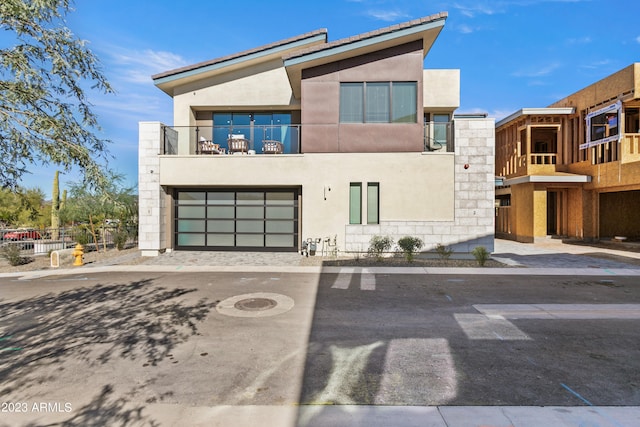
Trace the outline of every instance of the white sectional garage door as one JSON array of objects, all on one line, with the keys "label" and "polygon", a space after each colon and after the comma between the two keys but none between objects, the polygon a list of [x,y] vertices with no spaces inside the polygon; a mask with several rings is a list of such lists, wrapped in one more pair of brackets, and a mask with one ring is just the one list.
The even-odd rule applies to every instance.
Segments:
[{"label": "white sectional garage door", "polygon": [[257,189],[253,190],[199,189],[197,190],[177,190],[174,195],[175,207],[174,241],[176,249],[189,250],[251,250],[296,251],[298,242],[298,189]]}]

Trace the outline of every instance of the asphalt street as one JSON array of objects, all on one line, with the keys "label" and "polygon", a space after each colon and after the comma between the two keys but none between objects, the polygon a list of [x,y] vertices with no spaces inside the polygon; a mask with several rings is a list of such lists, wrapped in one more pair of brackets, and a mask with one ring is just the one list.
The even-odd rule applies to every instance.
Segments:
[{"label": "asphalt street", "polygon": [[[524,407],[550,407],[547,417],[570,417],[576,422],[562,425],[635,426],[638,412],[625,412],[624,408],[640,406],[640,281],[637,276],[603,275],[411,274],[344,268],[315,273],[263,272],[258,271],[173,273],[117,271],[0,277],[0,426],[172,425],[295,426],[338,425],[426,425],[441,426],[526,424],[513,422]],[[471,420],[455,409],[502,407],[500,419],[479,416]]]}]

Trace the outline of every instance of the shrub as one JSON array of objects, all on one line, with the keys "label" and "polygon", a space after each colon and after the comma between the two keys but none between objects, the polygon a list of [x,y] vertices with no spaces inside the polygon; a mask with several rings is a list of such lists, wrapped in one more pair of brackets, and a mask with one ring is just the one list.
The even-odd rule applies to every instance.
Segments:
[{"label": "shrub", "polygon": [[393,240],[388,236],[376,236],[371,237],[367,254],[374,256],[378,262],[382,259],[384,253],[389,251],[393,245]]},{"label": "shrub", "polygon": [[73,231],[75,231],[75,239],[76,243],[85,246],[89,243],[90,239],[89,233],[88,233],[86,229],[80,228],[77,229]]},{"label": "shrub", "polygon": [[125,246],[129,236],[127,231],[125,230],[118,230],[114,235],[114,242],[116,246],[117,250],[123,250]]},{"label": "shrub", "polygon": [[435,249],[441,259],[446,260],[448,260],[451,255],[453,250],[451,248],[447,247],[442,244],[438,244]]},{"label": "shrub", "polygon": [[472,253],[476,260],[480,266],[484,266],[486,262],[489,258],[490,254],[484,246],[476,246],[472,251]]},{"label": "shrub", "polygon": [[423,246],[423,242],[420,238],[409,236],[405,236],[398,240],[398,245],[401,250],[404,254],[408,262],[412,262],[414,258],[415,253],[420,250]]},{"label": "shrub", "polygon": [[20,246],[17,244],[8,244],[0,249],[0,256],[8,261],[11,266],[16,266],[26,264],[28,261],[28,259],[22,256]]}]

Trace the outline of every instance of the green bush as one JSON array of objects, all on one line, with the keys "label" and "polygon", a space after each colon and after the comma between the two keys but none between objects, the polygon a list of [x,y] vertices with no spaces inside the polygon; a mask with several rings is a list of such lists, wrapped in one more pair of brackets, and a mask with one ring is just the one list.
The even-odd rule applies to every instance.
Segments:
[{"label": "green bush", "polygon": [[480,266],[484,266],[486,262],[489,258],[490,254],[487,249],[483,246],[476,246],[472,251],[472,253],[476,260]]},{"label": "green bush", "polygon": [[85,246],[89,243],[90,239],[90,235],[87,230],[82,228],[74,229],[75,233],[75,242],[79,244]]},{"label": "green bush", "polygon": [[128,239],[129,235],[127,231],[123,229],[116,232],[113,237],[117,250],[123,250],[125,246]]},{"label": "green bush", "polygon": [[420,238],[409,236],[405,236],[398,240],[398,245],[401,250],[405,256],[408,262],[412,262],[414,258],[415,253],[420,250],[423,246],[423,242]]},{"label": "green bush", "polygon": [[448,260],[451,255],[453,251],[451,248],[447,247],[442,244],[438,244],[435,249],[441,259],[446,260]]},{"label": "green bush", "polygon": [[11,266],[16,266],[26,264],[28,261],[28,259],[22,256],[20,246],[17,244],[8,244],[0,249],[0,256],[8,261]]},{"label": "green bush", "polygon": [[388,236],[379,236],[375,235],[370,240],[370,244],[368,250],[368,254],[374,256],[378,262],[382,259],[384,253],[389,251],[393,245],[393,240]]}]

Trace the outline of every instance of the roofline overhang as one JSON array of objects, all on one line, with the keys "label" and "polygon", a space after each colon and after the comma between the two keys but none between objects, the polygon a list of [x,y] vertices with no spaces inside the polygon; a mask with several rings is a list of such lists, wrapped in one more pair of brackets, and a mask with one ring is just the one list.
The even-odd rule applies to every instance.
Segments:
[{"label": "roofline overhang", "polygon": [[315,49],[313,48],[308,52],[298,52],[284,58],[284,65],[295,97],[299,99],[301,92],[301,80],[302,70],[334,62],[344,58],[349,58],[404,44],[419,39],[423,39],[423,53],[425,58],[445,24],[448,14],[441,12],[429,20],[405,27],[401,25],[396,29],[392,27],[360,36],[334,41],[325,46],[319,46]]},{"label": "roofline overhang", "polygon": [[174,87],[192,80],[210,76],[222,72],[226,72],[234,68],[246,66],[273,58],[280,58],[289,51],[302,49],[311,45],[327,43],[327,34],[326,30],[319,30],[306,37],[298,38],[292,41],[284,41],[272,47],[260,48],[230,56],[230,57],[200,63],[161,73],[152,76],[153,83],[166,93],[172,96]]},{"label": "roofline overhang", "polygon": [[554,108],[547,107],[543,108],[524,108],[502,119],[496,123],[496,128],[504,125],[521,117],[527,116],[554,115],[569,115],[575,113],[575,107],[560,107]]},{"label": "roofline overhang", "polygon": [[505,179],[503,185],[508,186],[529,183],[588,183],[592,181],[592,177],[587,175],[568,174],[566,175],[531,175],[514,178]]}]

